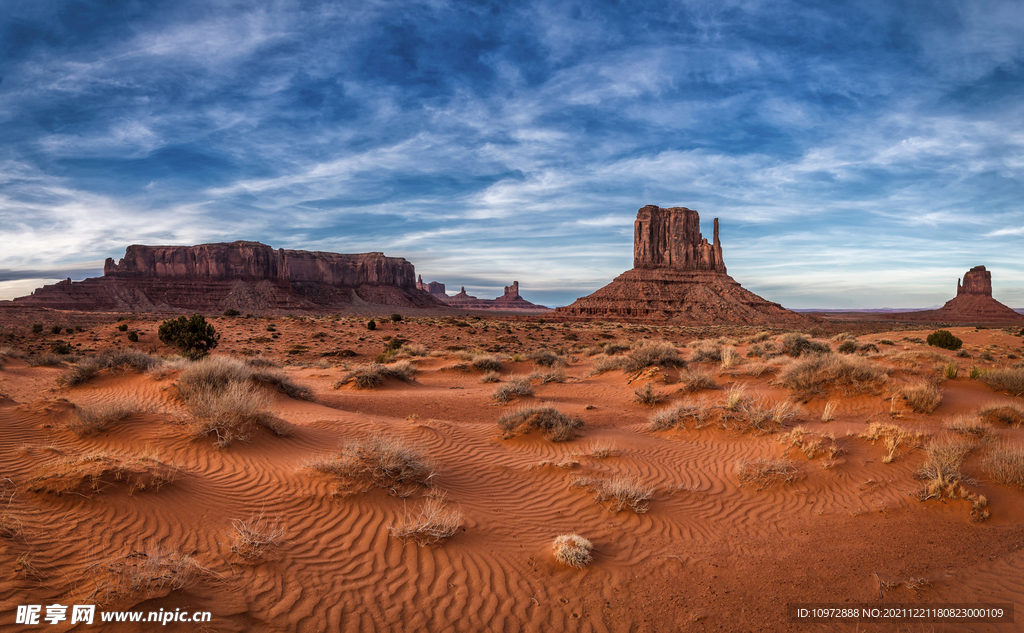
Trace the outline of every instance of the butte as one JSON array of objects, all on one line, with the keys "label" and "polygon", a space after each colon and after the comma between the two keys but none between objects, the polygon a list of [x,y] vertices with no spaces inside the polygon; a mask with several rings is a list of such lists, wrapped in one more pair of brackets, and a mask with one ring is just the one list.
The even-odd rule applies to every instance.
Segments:
[{"label": "butte", "polygon": [[992,293],[991,271],[986,270],[985,266],[975,266],[965,273],[962,284],[958,278],[956,296],[937,310],[932,310],[895,314],[891,317],[901,320],[996,323],[1018,323],[1024,321],[1024,316],[993,298]]},{"label": "butte", "polygon": [[556,310],[557,315],[687,324],[741,324],[796,327],[814,325],[816,320],[786,309],[747,290],[727,274],[719,233],[718,218],[714,220],[713,243],[701,235],[699,213],[684,207],[663,208],[649,205],[639,209],[634,226],[634,266],[594,293]]}]

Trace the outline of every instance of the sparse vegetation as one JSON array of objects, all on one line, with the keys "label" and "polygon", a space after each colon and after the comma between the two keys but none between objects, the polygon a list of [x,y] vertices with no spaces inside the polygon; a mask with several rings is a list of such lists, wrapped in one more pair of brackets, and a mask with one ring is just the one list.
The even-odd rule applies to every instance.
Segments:
[{"label": "sparse vegetation", "polygon": [[490,371],[482,375],[479,379],[481,383],[493,383],[500,382],[500,374],[495,371]]},{"label": "sparse vegetation", "polygon": [[44,464],[27,481],[27,490],[34,492],[45,492],[59,495],[68,493],[86,495],[100,492],[108,487],[120,484],[126,485],[129,493],[157,490],[175,480],[178,469],[161,461],[157,455],[151,453],[127,454],[103,451],[89,453],[59,457]]},{"label": "sparse vegetation", "polygon": [[502,368],[502,360],[500,357],[492,355],[479,355],[474,358],[471,365],[476,369],[491,372],[500,372]]},{"label": "sparse vegetation", "polygon": [[887,451],[887,455],[883,459],[883,463],[890,463],[896,459],[898,455],[897,451],[902,446],[908,446],[911,450],[921,447],[926,436],[921,432],[911,431],[897,425],[872,422],[867,430],[861,437],[873,443],[881,439]]},{"label": "sparse vegetation", "polygon": [[972,415],[958,415],[947,420],[944,425],[946,429],[956,433],[977,439],[983,439],[988,436],[991,431],[991,424],[980,419],[976,416]]},{"label": "sparse vegetation", "polygon": [[264,557],[268,549],[272,546],[279,546],[284,542],[287,535],[286,529],[282,526],[279,517],[269,519],[262,513],[252,515],[248,520],[232,519],[232,530],[229,535],[231,539],[231,551],[247,561],[256,560]]},{"label": "sparse vegetation", "polygon": [[1020,397],[1024,396],[1024,368],[1009,368],[1007,369],[995,369],[987,371],[981,374],[980,379],[994,390],[1007,392],[1014,396]]},{"label": "sparse vegetation", "polygon": [[62,425],[80,437],[101,432],[107,430],[112,423],[118,422],[138,411],[137,403],[120,400],[100,404],[92,407],[77,407],[69,420]]},{"label": "sparse vegetation", "polygon": [[900,389],[900,393],[905,401],[911,408],[914,412],[926,414],[933,412],[941,402],[942,398],[939,388],[935,385],[929,382],[920,382],[907,385]]},{"label": "sparse vegetation", "polygon": [[97,604],[103,605],[120,602],[130,598],[164,595],[167,591],[187,588],[196,582],[200,576],[210,573],[190,555],[182,553],[176,549],[166,549],[154,544],[141,551],[133,548],[126,556],[109,558],[98,566],[97,573],[90,575],[96,587],[87,601],[95,600]]},{"label": "sparse vegetation", "polygon": [[341,379],[333,387],[337,389],[351,382],[358,389],[371,389],[383,385],[386,379],[393,378],[407,382],[411,382],[417,370],[412,363],[403,360],[387,365],[376,363],[359,366],[343,375]]},{"label": "sparse vegetation", "polygon": [[1019,443],[1003,443],[996,446],[992,449],[983,461],[983,470],[994,482],[1024,490],[1024,444]]},{"label": "sparse vegetation", "polygon": [[405,514],[399,522],[388,526],[389,533],[394,537],[404,541],[414,541],[420,546],[432,545],[443,541],[454,535],[462,524],[463,514],[458,510],[449,506],[445,499],[437,497],[431,497],[426,500],[415,515]]},{"label": "sparse vegetation", "polygon": [[925,447],[926,459],[917,470],[916,477],[926,482],[926,488],[920,497],[922,499],[947,497],[955,499],[964,496],[959,486],[963,478],[960,468],[967,453],[974,447],[970,439],[953,435],[943,435],[934,439]]},{"label": "sparse vegetation", "polygon": [[954,363],[947,363],[943,369],[943,373],[946,378],[951,380],[957,378],[960,369],[958,364]]},{"label": "sparse vegetation", "polygon": [[821,420],[824,424],[832,421],[835,419],[835,411],[837,407],[837,401],[829,401],[824,406],[822,415]]},{"label": "sparse vegetation", "polygon": [[529,355],[528,354],[528,359],[532,360],[537,366],[548,367],[560,366],[565,364],[565,361],[558,355],[546,349],[544,350],[540,350]]},{"label": "sparse vegetation", "polygon": [[800,469],[790,461],[781,459],[760,458],[755,460],[739,460],[736,464],[736,472],[741,486],[752,485],[757,486],[758,491],[766,489],[778,483],[788,484],[794,482]]},{"label": "sparse vegetation", "polygon": [[728,369],[733,367],[741,362],[741,358],[738,352],[733,347],[727,347],[722,351],[721,358],[721,367],[724,369]]},{"label": "sparse vegetation", "polygon": [[654,487],[642,483],[637,476],[615,475],[608,478],[597,478],[581,476],[570,477],[570,487],[577,488],[583,488],[594,494],[597,501],[609,511],[617,513],[628,508],[638,514],[647,512],[650,507],[650,500],[653,496]]},{"label": "sparse vegetation", "polygon": [[797,333],[786,333],[780,340],[780,349],[781,353],[794,358],[805,355],[812,354],[820,355],[823,354],[829,354],[833,351],[828,344],[810,339],[804,335]]},{"label": "sparse vegetation", "polygon": [[499,417],[497,423],[505,439],[509,439],[518,435],[527,433],[534,429],[542,430],[546,438],[552,441],[566,441],[574,439],[584,424],[580,418],[569,416],[549,407],[528,407],[508,412]]},{"label": "sparse vegetation", "polygon": [[689,346],[692,351],[690,357],[690,362],[722,362],[722,348],[721,344],[714,341],[701,340],[691,342]]},{"label": "sparse vegetation", "polygon": [[1007,425],[1012,428],[1020,427],[1024,422],[1024,407],[1014,404],[992,403],[981,408],[977,414],[980,419],[992,424],[998,423]]},{"label": "sparse vegetation", "polygon": [[884,369],[861,357],[852,356],[822,355],[818,354],[797,361],[783,368],[778,375],[778,383],[803,398],[810,398],[838,388],[849,394],[869,392],[874,394],[888,379],[888,375]]},{"label": "sparse vegetation", "polygon": [[220,338],[212,324],[208,324],[203,316],[199,314],[195,314],[190,317],[182,316],[164,321],[158,328],[158,338],[163,342],[179,349],[183,356],[192,360],[197,360],[204,357],[217,346]]},{"label": "sparse vegetation", "polygon": [[533,396],[533,391],[532,386],[529,378],[525,376],[520,376],[515,378],[511,378],[505,383],[499,386],[493,394],[494,400],[502,403],[506,403],[516,396]]},{"label": "sparse vegetation", "polygon": [[635,373],[652,366],[675,367],[685,367],[686,363],[678,353],[677,349],[670,342],[662,340],[656,341],[641,339],[632,345],[629,352],[624,358],[622,368],[628,373]]},{"label": "sparse vegetation", "polygon": [[338,490],[340,494],[353,494],[357,492],[364,492],[374,486],[388,491],[395,496],[406,497],[420,487],[430,487],[436,474],[432,464],[419,447],[406,443],[396,436],[372,435],[364,439],[354,440],[344,445],[339,452],[310,460],[306,465],[310,469],[337,477],[339,485]]},{"label": "sparse vegetation", "polygon": [[700,429],[708,425],[712,413],[712,409],[703,399],[691,404],[677,404],[661,410],[651,416],[648,426],[649,431],[661,431],[676,428],[685,428],[686,420],[693,420],[695,429]]},{"label": "sparse vegetation", "polygon": [[935,331],[928,335],[926,340],[928,345],[954,351],[960,349],[964,342],[948,331],[940,329]]},{"label": "sparse vegetation", "polygon": [[553,555],[558,562],[568,566],[580,569],[584,568],[593,562],[591,551],[593,547],[592,542],[575,533],[559,535],[553,542]]},{"label": "sparse vegetation", "polygon": [[565,381],[567,377],[564,369],[560,368],[557,368],[552,370],[543,372],[539,371],[532,372],[529,376],[529,380],[539,380],[541,384],[556,383],[561,383]]},{"label": "sparse vegetation", "polygon": [[634,390],[634,400],[639,404],[646,406],[653,406],[662,401],[666,397],[663,393],[655,391],[650,383],[646,383],[645,385]]}]

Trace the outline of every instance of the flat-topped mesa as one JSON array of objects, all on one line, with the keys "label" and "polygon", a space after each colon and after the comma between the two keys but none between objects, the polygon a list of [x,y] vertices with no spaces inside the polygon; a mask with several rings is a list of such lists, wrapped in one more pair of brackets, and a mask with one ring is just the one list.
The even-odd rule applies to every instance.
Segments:
[{"label": "flat-topped mesa", "polygon": [[991,272],[986,269],[984,265],[972,267],[964,276],[962,286],[959,278],[957,284],[957,296],[964,294],[980,295],[992,297],[992,293]]},{"label": "flat-topped mesa", "polygon": [[718,218],[714,220],[713,243],[709,243],[701,234],[699,212],[683,207],[661,208],[655,205],[647,205],[639,210],[634,225],[634,269],[645,269],[667,267],[684,271],[702,271],[726,273],[719,236]]},{"label": "flat-topped mesa", "polygon": [[381,253],[345,254],[277,249],[257,242],[238,241],[190,246],[155,246],[133,245],[127,248],[125,256],[116,265],[111,257],[104,264],[104,277],[178,279],[202,281],[269,281],[285,285],[303,282],[352,287],[366,284],[394,286],[405,289],[416,288],[414,266],[403,258],[386,257]]}]

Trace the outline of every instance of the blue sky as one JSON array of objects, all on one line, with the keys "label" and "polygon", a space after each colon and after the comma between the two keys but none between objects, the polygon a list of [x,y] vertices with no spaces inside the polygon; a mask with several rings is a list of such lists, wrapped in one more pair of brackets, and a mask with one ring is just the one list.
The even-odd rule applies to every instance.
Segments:
[{"label": "blue sky", "polygon": [[957,277],[976,264],[992,269],[996,299],[1024,308],[1024,6],[1019,2],[871,1],[518,2],[114,1],[1,0],[0,41],[0,299],[25,294],[45,280],[99,275],[105,257],[121,257],[127,244],[184,244],[251,238],[279,247],[342,252],[380,251],[411,260],[423,277],[490,298],[516,278],[527,299],[561,306],[600,287],[632,265],[632,219],[645,203],[698,209],[709,235],[712,217],[720,217],[725,261],[732,276],[749,289],[789,307],[926,307],[952,298]]}]

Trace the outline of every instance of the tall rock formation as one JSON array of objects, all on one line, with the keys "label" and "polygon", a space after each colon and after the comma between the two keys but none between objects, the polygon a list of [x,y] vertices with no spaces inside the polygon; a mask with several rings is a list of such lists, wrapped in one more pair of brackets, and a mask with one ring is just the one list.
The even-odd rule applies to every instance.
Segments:
[{"label": "tall rock formation", "polygon": [[430,308],[444,305],[436,299],[417,289],[415,271],[411,263],[402,258],[385,257],[383,253],[345,254],[278,249],[256,242],[238,241],[192,246],[129,246],[121,261],[106,259],[103,277],[74,282],[68,280],[36,290],[32,295],[13,300],[18,304],[69,310],[193,311],[208,312],[231,308],[248,311],[320,311],[367,304]]},{"label": "tall rock formation", "polygon": [[718,219],[714,220],[713,241],[709,243],[701,234],[699,216],[696,211],[683,207],[665,208],[649,205],[638,210],[634,228],[634,268],[622,274],[606,286],[568,306],[557,308],[557,312],[566,316],[664,321],[687,323],[731,323],[797,326],[813,324],[812,318],[789,311],[746,290],[727,274],[720,241]]},{"label": "tall rock formation", "polygon": [[991,273],[983,266],[975,266],[965,273],[963,280],[957,279],[957,295],[937,310],[933,310],[893,314],[892,317],[901,320],[973,323],[1013,323],[1024,322],[1024,316],[994,299],[992,293]]}]

